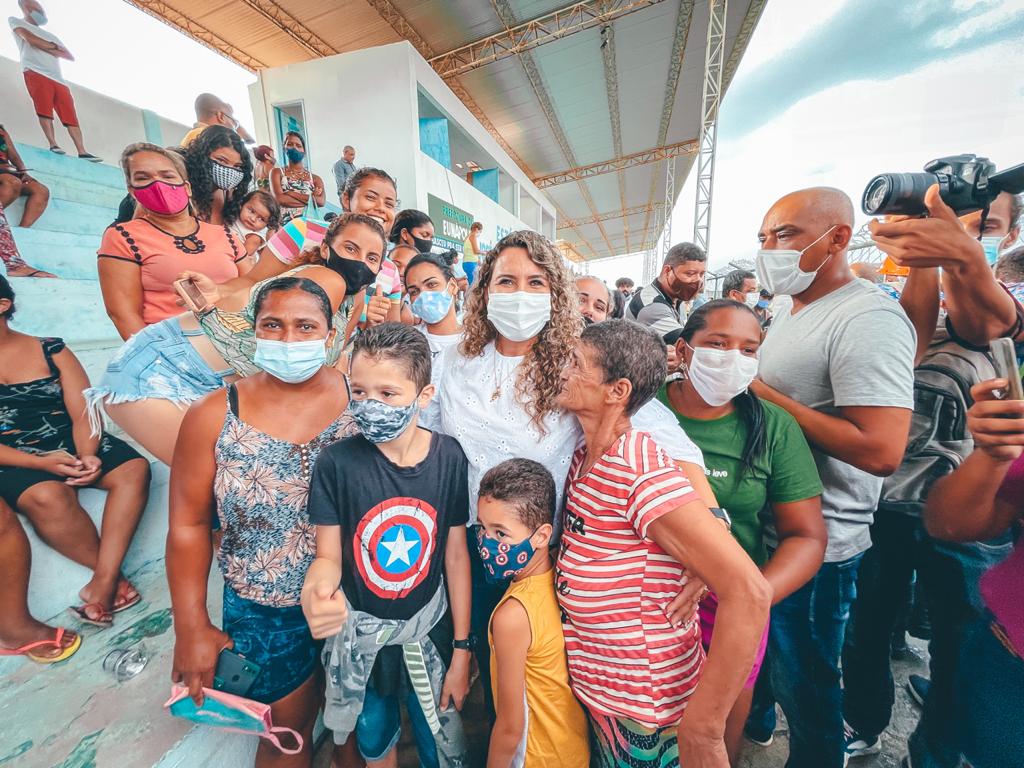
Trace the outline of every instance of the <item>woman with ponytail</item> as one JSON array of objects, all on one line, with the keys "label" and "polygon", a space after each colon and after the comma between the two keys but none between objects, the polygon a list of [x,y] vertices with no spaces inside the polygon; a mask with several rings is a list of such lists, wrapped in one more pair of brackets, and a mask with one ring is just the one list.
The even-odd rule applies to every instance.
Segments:
[{"label": "woman with ponytail", "polygon": [[[658,397],[674,411],[681,427],[703,452],[708,479],[720,506],[728,512],[733,536],[762,571],[773,590],[773,606],[813,578],[823,560],[827,538],[820,502],[822,487],[811,452],[796,421],[784,410],[760,399],[747,388],[756,375],[762,335],[759,319],[749,307],[728,298],[707,303],[692,312],[675,346],[684,375],[663,385]],[[742,736],[767,640],[767,633],[746,686],[729,714],[725,739],[731,764],[737,767],[743,742]],[[717,600],[709,593],[701,603],[700,612],[705,645],[710,642]],[[778,544],[769,544],[762,509],[770,510]]]}]

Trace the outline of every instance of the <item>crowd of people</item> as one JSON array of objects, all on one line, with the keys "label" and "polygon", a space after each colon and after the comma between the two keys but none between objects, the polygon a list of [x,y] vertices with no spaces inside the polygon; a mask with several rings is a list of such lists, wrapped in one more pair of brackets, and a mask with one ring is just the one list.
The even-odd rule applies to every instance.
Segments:
[{"label": "crowd of people", "polygon": [[[1024,347],[1024,249],[1016,248],[1023,201],[1003,193],[987,209],[958,218],[932,188],[928,218],[873,222],[873,240],[907,276],[883,292],[875,268],[847,263],[854,208],[842,191],[820,187],[785,194],[763,216],[754,268],[725,275],[719,297],[706,295],[707,254],[692,242],[675,244],[650,284],[573,275],[554,244],[533,231],[513,231],[484,253],[475,222],[460,253],[434,247],[434,223],[424,211],[398,208],[398,185],[385,169],[357,166],[351,145],[333,168],[342,214],[326,218],[324,181],[305,167],[305,137],[287,133],[282,167],[269,147],[255,147],[222,100],[205,93],[196,100],[197,125],[175,149],[135,142],[120,157],[128,195],[98,246],[98,273],[106,311],[124,342],[94,384],[61,339],[29,337],[9,327],[17,299],[10,280],[0,281],[0,649],[45,664],[68,660],[82,645],[79,633],[40,622],[28,612],[29,548],[19,514],[48,546],[94,572],[70,610],[77,621],[108,628],[143,598],[121,570],[148,498],[149,464],[133,446],[106,431],[106,418],[171,471],[166,566],[174,617],[173,680],[197,708],[213,696],[218,663],[233,653],[258,670],[243,696],[270,706],[270,723],[295,733],[295,744],[260,739],[256,766],[309,766],[318,713],[333,734],[335,767],[395,766],[405,708],[421,766],[473,765],[464,721],[475,718],[488,734],[486,766],[735,768],[748,742],[770,744],[779,705],[790,729],[787,768],[835,768],[879,751],[895,697],[891,660],[911,610],[927,613],[930,676],[916,681],[923,708],[903,766],[1011,768],[1024,752],[1024,544],[1024,401],[1008,398],[987,346],[1005,337]],[[0,128],[0,204],[28,197],[22,226],[30,226],[46,205],[46,190],[28,176],[8,134]],[[108,492],[99,530],[77,500],[83,486]],[[210,615],[207,590],[214,557],[223,579],[222,614]],[[23,25],[46,22],[37,2],[22,0]],[[464,707],[478,673],[483,711]],[[46,37],[29,30],[18,37],[37,50]]]}]

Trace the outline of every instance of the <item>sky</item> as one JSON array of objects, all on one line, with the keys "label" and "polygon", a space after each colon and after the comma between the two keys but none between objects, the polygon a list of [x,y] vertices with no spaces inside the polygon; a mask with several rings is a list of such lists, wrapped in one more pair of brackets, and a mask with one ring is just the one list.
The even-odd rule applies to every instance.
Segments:
[{"label": "sky", "polygon": [[[734,259],[752,259],[756,252],[756,233],[766,209],[786,192],[820,184],[846,190],[857,206],[866,182],[879,172],[920,170],[926,161],[940,156],[970,152],[989,157],[1002,169],[1024,160],[1024,0],[769,0],[720,111],[709,264],[719,270]],[[247,88],[254,75],[121,0],[46,0],[50,29],[64,40],[77,59],[63,64],[67,79],[189,125],[194,121],[192,102],[199,91],[212,91],[233,105],[236,117],[252,130],[252,117]],[[682,188],[673,216],[673,242],[692,239],[695,190],[695,170]],[[591,263],[590,272],[610,282],[622,275],[640,276],[642,255]],[[0,33],[0,56],[18,58],[12,35]],[[16,0],[0,0],[0,8],[18,15]],[[111,55],[112,34],[117,43],[117,55]]]}]

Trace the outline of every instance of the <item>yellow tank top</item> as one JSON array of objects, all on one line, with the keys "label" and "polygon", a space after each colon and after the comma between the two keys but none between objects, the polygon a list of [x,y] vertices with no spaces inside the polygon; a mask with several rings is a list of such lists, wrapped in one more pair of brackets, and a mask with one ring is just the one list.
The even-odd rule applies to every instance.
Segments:
[{"label": "yellow tank top", "polygon": [[[527,726],[524,768],[589,768],[588,724],[583,710],[570,688],[561,616],[555,592],[555,572],[552,567],[547,572],[511,583],[495,610],[510,599],[517,599],[527,612],[532,638],[527,654],[525,675],[527,715]],[[495,692],[497,687],[497,671],[493,637],[488,629],[491,651],[491,682]]]},{"label": "yellow tank top", "polygon": [[463,263],[478,263],[478,255],[474,249],[471,239],[468,237],[464,240],[463,247],[464,245],[463,256]]}]

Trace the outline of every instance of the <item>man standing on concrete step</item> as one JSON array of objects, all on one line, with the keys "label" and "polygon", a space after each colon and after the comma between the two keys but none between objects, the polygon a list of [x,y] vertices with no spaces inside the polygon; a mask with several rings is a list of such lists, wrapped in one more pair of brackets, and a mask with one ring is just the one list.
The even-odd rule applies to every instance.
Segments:
[{"label": "man standing on concrete step", "polygon": [[343,157],[335,163],[333,167],[333,172],[336,182],[339,202],[348,178],[356,172],[357,168],[354,164],[355,156],[355,150],[351,145],[346,145],[343,150]]},{"label": "man standing on concrete step", "polygon": [[59,59],[64,58],[70,61],[74,58],[57,36],[41,28],[48,20],[45,12],[38,0],[19,0],[19,5],[23,13],[23,18],[9,17],[9,23],[17,41],[26,86],[50,150],[56,154],[66,154],[56,143],[53,121],[54,112],[67,130],[78,152],[79,158],[98,164],[102,159],[91,154],[85,149],[72,95],[69,88],[63,79]]}]

